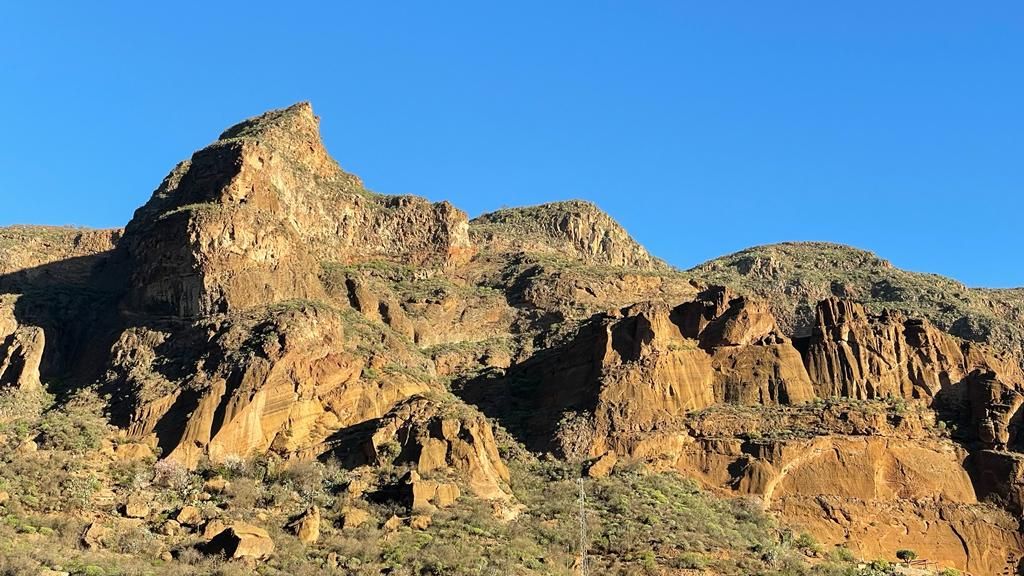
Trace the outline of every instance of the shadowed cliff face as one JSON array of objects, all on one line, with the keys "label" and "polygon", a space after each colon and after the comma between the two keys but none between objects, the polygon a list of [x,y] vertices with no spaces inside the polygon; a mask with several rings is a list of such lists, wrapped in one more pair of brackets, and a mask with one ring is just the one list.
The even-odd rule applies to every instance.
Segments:
[{"label": "shadowed cliff face", "polygon": [[[370,193],[326,154],[311,107],[302,103],[242,122],[174,168],[122,232],[25,227],[0,231],[0,388],[49,389],[66,399],[85,389],[98,390],[125,440],[157,449],[164,458],[187,466],[267,455],[286,461],[337,458],[353,469],[403,467],[408,475],[375,489],[382,497],[396,494],[413,509],[440,510],[463,496],[489,501],[498,517],[514,518],[520,510],[498,440],[574,462],[593,463],[593,475],[608,474],[617,461],[641,461],[654,468],[681,472],[724,494],[756,496],[769,509],[831,544],[843,543],[868,558],[908,547],[977,573],[997,573],[1024,555],[1024,543],[1013,518],[1024,506],[1024,439],[1020,435],[1024,389],[1013,305],[994,305],[978,316],[979,293],[963,289],[964,314],[951,321],[944,291],[930,300],[912,290],[917,280],[873,258],[819,245],[756,249],[681,274],[651,256],[605,213],[578,201],[500,211],[472,220],[448,203]],[[963,332],[971,318],[996,322],[990,335]],[[850,277],[859,266],[876,275],[869,291]],[[729,288],[703,282],[737,279]]]}]

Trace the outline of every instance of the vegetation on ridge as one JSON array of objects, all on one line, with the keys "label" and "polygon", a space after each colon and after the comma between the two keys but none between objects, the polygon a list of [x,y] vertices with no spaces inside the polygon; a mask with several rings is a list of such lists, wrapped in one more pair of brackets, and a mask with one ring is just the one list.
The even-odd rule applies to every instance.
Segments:
[{"label": "vegetation on ridge", "polygon": [[1020,354],[1024,340],[1024,289],[1001,289],[969,288],[955,280],[938,275],[910,272],[893,267],[891,263],[869,252],[842,245],[817,242],[795,242],[754,247],[709,261],[687,271],[688,275],[705,283],[725,285],[768,301],[779,320],[791,333],[806,334],[813,321],[813,308],[816,302],[831,295],[860,301],[870,310],[878,312],[884,309],[900,310],[912,317],[926,318],[940,328],[965,339],[989,343],[1002,350]]}]

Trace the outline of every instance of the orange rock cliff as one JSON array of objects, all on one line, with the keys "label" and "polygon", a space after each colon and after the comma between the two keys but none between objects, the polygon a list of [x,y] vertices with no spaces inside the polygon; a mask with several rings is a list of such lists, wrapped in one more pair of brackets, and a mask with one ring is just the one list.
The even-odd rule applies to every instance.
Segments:
[{"label": "orange rock cliff", "polygon": [[[123,230],[98,231],[21,226],[0,232],[0,388],[33,389],[58,380],[66,387],[97,390],[127,441],[150,445],[163,458],[193,467],[203,461],[271,454],[291,462],[333,456],[355,466],[402,462],[412,469],[396,488],[415,510],[436,510],[467,494],[487,502],[504,518],[523,512],[494,435],[502,429],[527,450],[592,465],[593,475],[607,474],[616,461],[640,461],[655,469],[675,470],[724,495],[755,497],[766,510],[822,539],[870,558],[910,547],[934,561],[982,575],[1014,570],[1024,556],[1024,537],[1017,519],[1024,510],[1024,437],[1020,436],[1024,387],[1017,295],[962,291],[961,302],[990,301],[982,313],[966,307],[956,319],[901,293],[856,285],[841,264],[819,266],[825,293],[808,280],[788,290],[786,260],[767,257],[711,264],[683,273],[654,258],[607,215],[583,201],[502,210],[473,219],[447,202],[374,194],[327,155],[312,108],[305,102],[242,122],[174,168]],[[836,252],[861,259],[859,250],[812,244],[785,246],[785,254]],[[912,280],[879,266],[874,287]]]}]

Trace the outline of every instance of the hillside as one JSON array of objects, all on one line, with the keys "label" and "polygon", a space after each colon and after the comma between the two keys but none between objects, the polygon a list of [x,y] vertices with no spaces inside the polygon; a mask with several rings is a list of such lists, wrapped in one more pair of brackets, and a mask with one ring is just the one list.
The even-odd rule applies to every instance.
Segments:
[{"label": "hillside", "polygon": [[[1024,484],[1022,292],[969,289],[949,279],[900,271],[870,253],[830,244],[789,244],[752,248],[682,273],[649,254],[610,216],[582,200],[502,210],[473,219],[447,202],[375,194],[328,156],[311,105],[303,103],[243,121],[172,169],[122,231],[19,226],[0,230],[0,572],[7,574],[580,574],[582,545],[588,574],[654,575],[1019,573],[1024,553]],[[923,560],[912,568],[893,566],[900,550],[912,550]]]},{"label": "hillside", "polygon": [[831,296],[856,300],[877,313],[887,308],[901,310],[912,316],[928,319],[939,328],[963,339],[985,343],[1024,359],[1024,289],[998,289],[968,288],[958,281],[938,275],[909,272],[896,268],[889,262],[869,252],[837,244],[807,242],[759,246],[708,261],[690,270],[689,274],[703,282],[727,285],[767,300],[787,330],[795,334],[807,333],[812,326],[814,303]]}]

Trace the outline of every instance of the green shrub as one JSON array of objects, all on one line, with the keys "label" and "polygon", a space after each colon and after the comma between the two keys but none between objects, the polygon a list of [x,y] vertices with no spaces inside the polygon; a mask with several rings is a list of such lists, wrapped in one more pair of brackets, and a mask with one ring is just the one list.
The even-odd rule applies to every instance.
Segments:
[{"label": "green shrub", "polygon": [[852,562],[856,560],[854,555],[847,547],[838,544],[831,552],[830,556],[834,561],[847,562]]},{"label": "green shrub", "polygon": [[913,550],[907,549],[901,549],[896,552],[896,558],[908,565],[912,561],[917,558],[917,554]]}]

